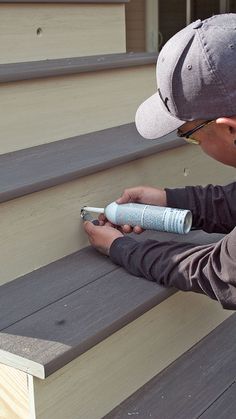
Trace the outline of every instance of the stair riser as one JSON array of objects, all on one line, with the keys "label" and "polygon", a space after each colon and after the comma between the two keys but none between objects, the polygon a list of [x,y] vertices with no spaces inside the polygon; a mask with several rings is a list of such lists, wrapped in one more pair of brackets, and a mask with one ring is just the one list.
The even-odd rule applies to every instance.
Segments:
[{"label": "stair riser", "polygon": [[[200,295],[187,293],[177,293],[140,317],[55,373],[45,380],[38,379],[28,375],[29,388],[28,393],[28,404],[24,401],[24,409],[16,417],[23,419],[30,405],[30,419],[63,419],[67,416],[71,419],[99,419],[110,411],[196,343],[233,313],[229,311],[223,311],[218,303]],[[13,399],[19,392],[17,385],[13,388],[14,380],[11,386],[11,395]],[[24,382],[23,372],[19,372],[19,379]],[[4,381],[2,385],[6,387],[10,384]],[[25,399],[25,389],[22,395]]]},{"label": "stair riser", "polygon": [[0,154],[18,150],[75,136],[133,122],[137,108],[142,101],[155,90],[155,65],[143,66],[91,73],[81,74],[73,76],[42,79],[31,81],[0,84],[1,106],[0,104],[1,118],[0,147]]},{"label": "stair riser", "polygon": [[1,283],[7,282],[69,254],[74,252],[88,244],[80,219],[80,208],[85,205],[103,206],[120,196],[124,188],[142,184],[157,186],[179,186],[187,184],[204,184],[206,180],[210,183],[226,183],[232,181],[234,173],[232,168],[222,167],[217,163],[201,153],[199,149],[188,146],[184,146],[143,158],[109,169],[39,192],[35,193],[4,203],[0,205],[0,223],[1,241],[0,264],[0,279]]},{"label": "stair riser", "polygon": [[59,58],[73,57],[103,54],[126,52],[125,37],[125,14],[124,5],[120,4],[115,5],[93,4],[87,5],[81,4],[0,4],[0,64]]}]

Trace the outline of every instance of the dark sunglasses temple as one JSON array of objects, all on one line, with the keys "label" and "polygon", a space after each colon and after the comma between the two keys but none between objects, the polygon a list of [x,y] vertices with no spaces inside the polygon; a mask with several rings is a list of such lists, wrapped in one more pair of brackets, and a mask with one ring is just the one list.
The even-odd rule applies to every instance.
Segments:
[{"label": "dark sunglasses temple", "polygon": [[189,138],[193,133],[202,128],[214,120],[208,120],[203,123],[199,125],[191,130],[188,131],[184,133],[182,133],[178,131],[178,136],[182,138],[182,137]]}]

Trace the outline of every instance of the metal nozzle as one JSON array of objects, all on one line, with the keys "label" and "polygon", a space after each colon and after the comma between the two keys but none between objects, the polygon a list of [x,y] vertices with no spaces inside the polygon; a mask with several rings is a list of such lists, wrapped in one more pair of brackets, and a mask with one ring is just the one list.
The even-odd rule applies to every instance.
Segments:
[{"label": "metal nozzle", "polygon": [[94,225],[98,225],[99,227],[100,223],[99,225],[99,220],[95,219],[91,216],[90,212],[85,209],[87,207],[82,207],[80,213],[80,215],[84,222],[85,221],[91,221]]},{"label": "metal nozzle", "polygon": [[90,221],[92,218],[91,214],[84,208],[86,207],[82,207],[80,211],[80,215],[84,222],[85,221]]}]

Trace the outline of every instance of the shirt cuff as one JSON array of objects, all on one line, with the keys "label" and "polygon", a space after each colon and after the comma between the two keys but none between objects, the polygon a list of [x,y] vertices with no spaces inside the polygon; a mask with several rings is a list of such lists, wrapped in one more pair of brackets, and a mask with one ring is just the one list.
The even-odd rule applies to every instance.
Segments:
[{"label": "shirt cuff", "polygon": [[124,260],[128,253],[137,246],[137,241],[134,239],[130,237],[124,236],[125,237],[120,237],[114,240],[110,248],[109,256],[113,263],[118,264],[116,265],[124,266]]},{"label": "shirt cuff", "polygon": [[173,208],[186,209],[190,209],[190,205],[188,197],[188,192],[187,194],[186,188],[179,188],[173,189],[165,188],[167,200],[167,206]]}]

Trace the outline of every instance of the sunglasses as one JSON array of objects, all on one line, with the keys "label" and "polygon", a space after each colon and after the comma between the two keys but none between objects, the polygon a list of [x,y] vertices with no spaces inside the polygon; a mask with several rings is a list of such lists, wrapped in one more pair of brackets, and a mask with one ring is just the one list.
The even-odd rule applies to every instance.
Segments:
[{"label": "sunglasses", "polygon": [[182,133],[179,128],[177,131],[177,136],[184,139],[187,142],[191,144],[199,145],[200,143],[200,141],[195,139],[192,137],[191,136],[193,133],[202,128],[215,121],[213,120],[208,120],[192,129],[183,133]]}]

